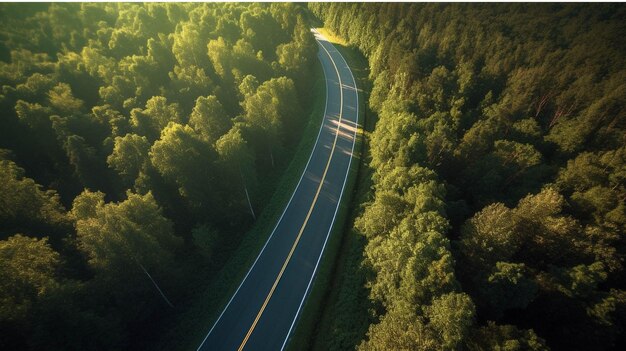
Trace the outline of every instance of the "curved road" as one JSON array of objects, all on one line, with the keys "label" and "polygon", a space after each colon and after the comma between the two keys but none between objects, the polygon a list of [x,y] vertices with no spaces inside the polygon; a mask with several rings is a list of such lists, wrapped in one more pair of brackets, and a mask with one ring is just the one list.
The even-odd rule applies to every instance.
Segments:
[{"label": "curved road", "polygon": [[346,62],[333,45],[314,30],[319,47],[318,57],[322,64],[326,80],[326,105],[324,118],[314,147],[304,172],[291,198],[277,224],[251,268],[198,349],[203,351],[238,350],[282,350],[286,345],[310,288],[333,225],[346,184],[356,138],[358,115],[358,98],[355,81]]}]

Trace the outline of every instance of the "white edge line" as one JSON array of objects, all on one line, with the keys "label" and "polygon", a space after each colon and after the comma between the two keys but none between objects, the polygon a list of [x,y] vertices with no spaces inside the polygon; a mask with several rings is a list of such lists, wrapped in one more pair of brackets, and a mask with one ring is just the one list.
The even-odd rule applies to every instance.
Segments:
[{"label": "white edge line", "polygon": [[287,334],[281,347],[281,351],[284,349],[288,341],[293,328],[299,316],[302,307],[308,295],[311,286],[314,279],[328,240],[334,224],[341,202],[344,193],[345,185],[346,185],[354,153],[354,149],[356,142],[358,127],[359,115],[358,108],[359,110],[358,88],[351,70],[343,56],[335,48],[344,62],[350,73],[354,83],[354,87],[356,95],[356,123],[357,128],[355,128],[354,137],[351,154],[347,170],[338,202],[331,224],[325,239],[322,249],[318,258],[313,272],[304,295],[301,301]]},{"label": "white edge line", "polygon": [[[251,272],[264,251],[266,247],[272,238],[281,221],[298,189],[303,178],[307,171],[310,162],[317,147],[320,136],[326,121],[326,115],[328,104],[328,88],[326,88],[326,97],[325,108],[322,121],[318,133],[316,141],[312,149],[311,153],[299,180],[290,198],[277,223],[254,262],[246,274],[244,278],[222,311],[218,318],[209,331],[196,351],[200,351],[209,336],[224,314]],[[320,60],[320,65],[324,74],[325,82],[328,80],[324,67]]]}]

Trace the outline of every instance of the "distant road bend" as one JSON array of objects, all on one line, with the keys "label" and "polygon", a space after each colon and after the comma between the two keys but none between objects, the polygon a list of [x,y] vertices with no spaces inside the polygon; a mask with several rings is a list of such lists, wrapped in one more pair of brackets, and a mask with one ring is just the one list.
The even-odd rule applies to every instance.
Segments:
[{"label": "distant road bend", "polygon": [[322,65],[326,81],[326,106],[323,121],[310,157],[297,186],[273,231],[250,269],[198,349],[203,351],[280,350],[284,349],[293,330],[310,289],[327,242],[345,189],[355,144],[358,118],[358,98],[355,80],[345,60],[332,44],[313,29],[319,48],[318,57]]}]

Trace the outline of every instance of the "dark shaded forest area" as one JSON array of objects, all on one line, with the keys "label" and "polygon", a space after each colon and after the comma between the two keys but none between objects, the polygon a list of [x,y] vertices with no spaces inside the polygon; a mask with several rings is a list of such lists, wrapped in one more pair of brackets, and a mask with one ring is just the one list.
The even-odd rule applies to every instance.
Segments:
[{"label": "dark shaded forest area", "polygon": [[[626,312],[626,282],[624,271],[626,208],[626,54],[626,7],[622,4],[489,4],[308,4],[326,26],[368,57],[373,86],[368,104],[379,117],[370,139],[370,166],[374,171],[372,193],[354,227],[367,241],[361,262],[368,291],[369,330],[359,331],[360,320],[340,303],[335,305],[330,335],[325,335],[329,349],[392,350],[605,350],[623,349]],[[345,298],[358,298],[354,292]]]},{"label": "dark shaded forest area", "polygon": [[0,87],[0,315],[0,349],[92,350],[145,348],[175,304],[188,299],[226,257],[262,209],[279,172],[289,160],[287,150],[297,144],[303,126],[310,93],[307,85],[311,78],[317,46],[303,18],[303,8],[294,4],[4,4],[0,5]]}]

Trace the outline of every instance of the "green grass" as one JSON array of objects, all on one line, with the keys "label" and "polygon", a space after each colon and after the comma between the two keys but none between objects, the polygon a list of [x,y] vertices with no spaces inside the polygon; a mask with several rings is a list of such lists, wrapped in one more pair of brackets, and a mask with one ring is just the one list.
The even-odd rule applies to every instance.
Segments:
[{"label": "green grass", "polygon": [[321,64],[317,63],[315,68],[308,122],[305,127],[300,141],[289,164],[281,175],[275,177],[280,180],[267,187],[274,190],[273,194],[255,224],[243,237],[240,243],[231,256],[220,270],[210,279],[202,290],[193,301],[188,301],[171,323],[173,328],[159,339],[155,348],[162,350],[191,350],[197,348],[221,312],[247,272],[275,226],[297,184],[304,169],[316,140],[324,112],[326,94],[324,77]]},{"label": "green grass", "polygon": [[364,286],[365,278],[360,265],[365,242],[363,237],[352,229],[354,220],[361,213],[361,204],[369,199],[372,172],[367,165],[367,149],[369,134],[373,129],[376,119],[367,106],[371,84],[368,78],[368,61],[356,48],[346,46],[344,41],[323,27],[317,30],[336,46],[348,63],[354,75],[359,91],[359,119],[360,131],[355,148],[356,156],[353,160],[347,186],[348,191],[344,196],[339,212],[311,292],[301,313],[300,319],[288,345],[288,350],[299,350],[312,349],[316,350],[353,349],[364,336],[369,324],[367,309],[367,291]]}]

